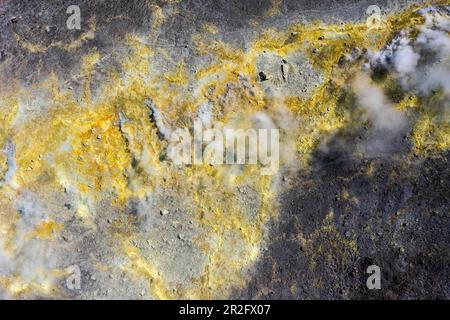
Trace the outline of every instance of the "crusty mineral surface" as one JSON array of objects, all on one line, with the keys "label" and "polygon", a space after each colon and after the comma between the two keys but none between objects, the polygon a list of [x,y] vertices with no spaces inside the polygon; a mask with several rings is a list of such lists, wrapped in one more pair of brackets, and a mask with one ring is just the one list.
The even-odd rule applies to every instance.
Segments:
[{"label": "crusty mineral surface", "polygon": [[[16,1],[0,1],[0,297],[6,299],[373,299],[450,298],[450,166],[450,3],[446,1],[404,1],[204,0],[126,0]],[[222,132],[231,129],[279,129],[279,156],[275,170],[265,174],[264,163],[211,164],[204,161],[180,165],[170,154],[173,132],[193,133],[196,124]],[[380,269],[380,289],[370,287],[369,265]]]}]

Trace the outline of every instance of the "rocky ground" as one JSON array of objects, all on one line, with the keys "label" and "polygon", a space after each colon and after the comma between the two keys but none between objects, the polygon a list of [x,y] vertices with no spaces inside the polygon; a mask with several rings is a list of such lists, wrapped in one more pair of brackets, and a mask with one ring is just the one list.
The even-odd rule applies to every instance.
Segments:
[{"label": "rocky ground", "polygon": [[[450,299],[450,264],[449,121],[449,10],[447,1],[308,1],[298,0],[8,1],[0,3],[0,146],[0,297],[16,299],[55,298],[90,299],[128,298],[133,299],[227,298],[246,299]],[[199,119],[236,128],[258,126],[280,128],[280,170],[273,176],[261,176],[258,166],[175,166],[167,154],[168,135],[178,127],[188,128]],[[66,7],[75,4],[81,8],[81,30],[68,30]],[[369,265],[380,266],[381,290],[369,290],[366,285]],[[378,5],[381,24],[372,30],[369,5]],[[67,284],[79,270],[80,289]]]}]

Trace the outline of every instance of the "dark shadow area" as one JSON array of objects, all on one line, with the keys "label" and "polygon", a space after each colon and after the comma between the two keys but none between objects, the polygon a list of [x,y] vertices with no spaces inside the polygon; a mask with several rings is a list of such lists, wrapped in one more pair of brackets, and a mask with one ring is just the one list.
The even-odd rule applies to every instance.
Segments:
[{"label": "dark shadow area", "polygon": [[[450,242],[449,222],[450,152],[426,159],[396,160],[391,157],[363,159],[353,158],[338,158],[334,159],[316,158],[317,166],[310,172],[300,172],[280,199],[280,217],[274,224],[268,239],[268,248],[257,265],[252,279],[246,288],[235,295],[241,298],[278,299],[441,299],[450,299],[449,269],[450,257],[448,246]],[[370,290],[366,287],[367,267],[373,263],[381,268],[381,290]]]}]

